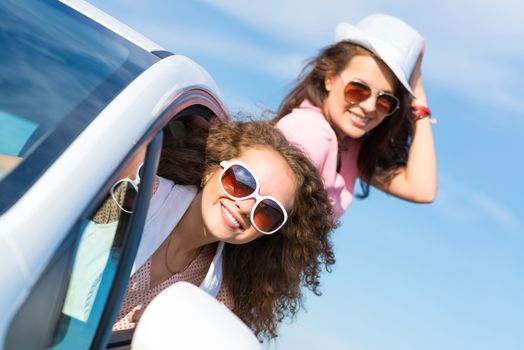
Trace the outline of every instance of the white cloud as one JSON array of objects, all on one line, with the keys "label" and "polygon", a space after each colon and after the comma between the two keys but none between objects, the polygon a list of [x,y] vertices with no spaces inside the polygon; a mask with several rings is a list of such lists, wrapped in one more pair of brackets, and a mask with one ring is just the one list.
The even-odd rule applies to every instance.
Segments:
[{"label": "white cloud", "polygon": [[277,38],[293,41],[314,47],[333,38],[333,21],[347,20],[348,14],[352,13],[354,15],[363,12],[358,10],[358,3],[350,5],[343,1],[303,1],[299,2],[293,1],[280,1],[276,0],[258,1],[228,0],[201,0],[201,1],[235,17],[261,31],[272,35]]},{"label": "white cloud", "polygon": [[[424,2],[409,0],[399,0],[392,2],[388,0],[360,1],[333,0],[329,1],[315,0],[305,0],[298,3],[293,0],[269,0],[257,2],[249,2],[242,0],[200,0],[262,31],[273,35],[278,38],[289,38],[316,46],[316,43],[311,44],[311,38],[327,37],[332,38],[335,24],[340,21],[355,23],[367,14],[379,12],[390,13],[407,21],[425,35],[442,41],[465,43],[472,40],[481,46],[486,45],[485,38],[500,38],[500,35],[507,36],[514,35],[524,37],[524,24],[522,17],[523,4],[516,0],[485,0],[481,2],[474,0],[461,1],[443,0],[436,2]],[[514,44],[521,46],[517,40]]]},{"label": "white cloud", "polygon": [[[260,31],[280,40],[288,41],[290,46],[300,45],[312,55],[321,47],[331,42],[335,24],[341,21],[355,23],[367,14],[378,12],[384,12],[398,16],[411,24],[426,37],[428,43],[425,70],[428,81],[436,83],[467,98],[471,98],[507,110],[521,112],[524,104],[520,91],[520,77],[524,75],[524,22],[522,18],[524,7],[522,2],[514,0],[489,0],[480,2],[472,0],[463,1],[445,0],[437,2],[424,2],[404,0],[393,2],[385,0],[348,2],[343,0],[324,1],[312,0],[302,2],[269,0],[262,2],[248,2],[241,0],[200,0],[234,17]],[[277,73],[280,67],[274,67],[272,73]],[[284,74],[290,69],[283,69]]]},{"label": "white cloud", "polygon": [[[344,0],[304,0],[300,2],[288,0],[249,1],[241,0],[199,0],[203,3],[230,16],[278,42],[279,47],[256,40],[251,40],[215,27],[212,33],[197,24],[190,26],[174,22],[159,21],[152,16],[137,16],[141,11],[140,5],[133,4],[135,20],[141,23],[138,27],[157,42],[177,52],[200,52],[220,61],[230,63],[275,77],[290,80],[297,76],[306,59],[312,56],[322,47],[332,42],[335,23],[342,21],[355,23],[370,13],[383,12],[397,16],[408,22],[426,37],[428,46],[424,66],[424,74],[428,83],[435,84],[465,100],[473,100],[506,111],[507,119],[516,118],[523,119],[524,101],[520,92],[521,78],[524,74],[524,23],[523,19],[524,5],[520,0],[467,0],[463,1],[447,0],[432,2],[401,0],[348,1]],[[123,0],[114,0],[120,2],[119,6],[131,11]],[[170,5],[171,10],[177,7]]]},{"label": "white cloud", "polygon": [[168,49],[173,48],[177,48],[174,51],[181,53],[192,52],[196,52],[207,55],[221,61],[225,61],[229,63],[237,64],[250,69],[263,72],[268,75],[286,79],[292,79],[297,76],[303,63],[305,53],[291,52],[282,52],[271,50],[253,43],[216,32],[212,33],[194,28],[182,28],[174,25],[170,28],[153,24],[145,24],[144,26],[151,37]]},{"label": "white cloud", "polygon": [[434,206],[449,218],[455,221],[466,222],[476,225],[487,217],[501,226],[500,227],[512,233],[521,232],[523,227],[521,219],[507,206],[492,196],[480,190],[472,188],[448,175],[440,175],[440,179],[439,196]]},{"label": "white cloud", "polygon": [[520,84],[521,78],[524,74],[524,67],[516,67],[501,58],[475,55],[465,51],[453,51],[449,49],[440,50],[435,48],[423,63],[427,79],[449,91],[457,92],[465,97],[472,98],[480,102],[504,107],[504,109],[518,111],[524,110],[524,100],[516,87]]}]

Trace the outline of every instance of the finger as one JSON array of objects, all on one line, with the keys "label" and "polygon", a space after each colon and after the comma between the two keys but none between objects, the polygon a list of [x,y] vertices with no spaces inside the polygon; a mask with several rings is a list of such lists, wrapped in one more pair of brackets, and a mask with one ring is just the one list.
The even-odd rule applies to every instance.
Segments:
[{"label": "finger", "polygon": [[136,323],[137,322],[138,322],[142,315],[144,310],[141,306],[138,306],[132,317],[132,321]]}]

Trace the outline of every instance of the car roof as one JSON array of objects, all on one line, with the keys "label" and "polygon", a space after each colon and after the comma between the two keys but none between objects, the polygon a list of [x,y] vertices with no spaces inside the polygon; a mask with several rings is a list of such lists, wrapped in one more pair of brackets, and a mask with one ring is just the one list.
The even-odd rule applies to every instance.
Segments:
[{"label": "car roof", "polygon": [[92,19],[130,41],[146,50],[150,52],[157,51],[164,51],[164,48],[148,38],[141,34],[104,12],[87,2],[82,0],[58,0],[61,2]]}]

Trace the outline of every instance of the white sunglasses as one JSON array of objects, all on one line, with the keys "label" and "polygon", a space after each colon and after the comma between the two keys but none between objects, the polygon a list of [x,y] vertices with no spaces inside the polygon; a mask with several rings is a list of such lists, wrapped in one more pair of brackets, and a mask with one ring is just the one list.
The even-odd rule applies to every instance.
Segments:
[{"label": "white sunglasses", "polygon": [[250,216],[251,224],[260,232],[267,235],[271,234],[279,230],[287,222],[288,215],[283,205],[272,196],[260,196],[260,185],[258,180],[253,171],[246,165],[239,161],[223,161],[219,164],[224,168],[219,177],[219,185],[223,193],[232,200],[246,200],[252,198],[256,200],[255,204],[252,208]]},{"label": "white sunglasses", "polygon": [[[120,209],[125,212],[131,214],[136,201],[136,197],[138,192],[138,187],[140,183],[140,173],[143,163],[137,168],[136,176],[134,180],[128,177],[119,180],[112,186],[110,191],[112,198]],[[119,192],[119,186],[125,182],[125,196],[122,205],[118,199]],[[131,187],[128,186],[131,185]]]}]

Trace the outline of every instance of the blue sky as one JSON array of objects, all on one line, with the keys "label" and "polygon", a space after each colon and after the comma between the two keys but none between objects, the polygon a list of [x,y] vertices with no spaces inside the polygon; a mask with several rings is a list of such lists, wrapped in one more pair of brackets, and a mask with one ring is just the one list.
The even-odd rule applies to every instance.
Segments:
[{"label": "blue sky", "polygon": [[332,274],[323,274],[321,298],[307,293],[306,307],[293,323],[281,326],[279,339],[272,349],[431,350],[495,349],[520,350],[524,348],[524,211],[520,202],[523,195],[524,98],[521,80],[524,75],[524,6],[517,0],[462,1],[444,0],[433,2],[399,0],[311,1],[242,1],[238,0],[180,1],[155,0],[137,2],[91,0],[94,4],[173,52],[191,57],[209,71],[221,88],[223,100],[230,110],[259,114],[265,109],[275,110],[283,96],[291,87],[305,60],[333,41],[335,24],[341,21],[355,23],[368,14],[379,12],[395,15],[412,24],[428,40],[423,70],[430,105],[439,122],[434,128],[439,169],[439,191],[435,204],[415,205],[373,191],[368,199],[355,201],[343,218],[341,227],[333,234],[338,261]]}]

